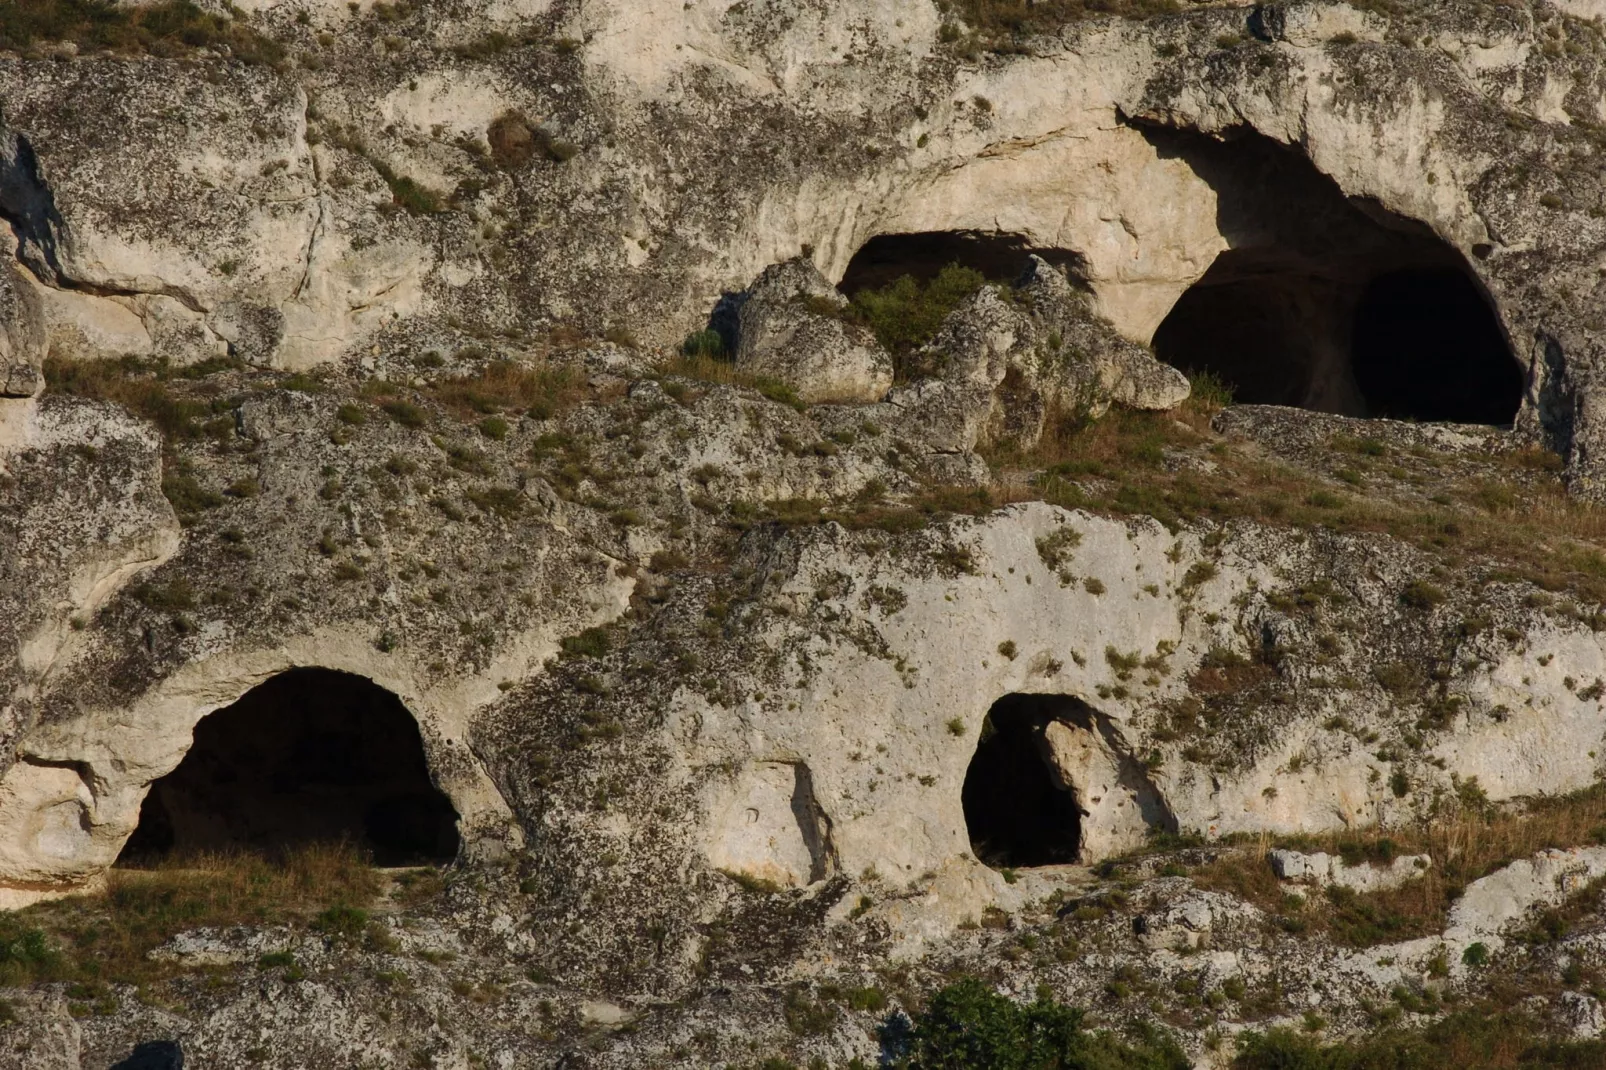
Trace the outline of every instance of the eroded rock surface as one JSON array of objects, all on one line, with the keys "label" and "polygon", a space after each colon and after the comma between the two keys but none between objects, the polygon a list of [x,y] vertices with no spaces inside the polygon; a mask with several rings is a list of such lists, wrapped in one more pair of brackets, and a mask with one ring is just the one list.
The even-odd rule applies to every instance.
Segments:
[{"label": "eroded rock surface", "polygon": [[[1606,619],[1600,495],[1600,106],[1606,38],[1572,6],[1200,6],[1142,21],[1100,17],[1000,36],[925,0],[872,5],[529,1],[379,5],[261,0],[233,16],[284,45],[281,63],[250,63],[221,44],[120,55],[54,42],[0,59],[0,910],[82,894],[3,919],[90,948],[129,847],[162,839],[152,786],[194,756],[204,719],[292,669],[330,669],[371,680],[417,721],[420,769],[456,813],[460,850],[445,872],[390,872],[365,911],[177,928],[147,949],[147,978],[31,975],[0,1002],[0,1049],[38,1069],[108,1065],[149,1036],[179,1037],[196,1065],[688,1066],[894,1058],[882,1031],[955,973],[983,973],[1020,999],[1042,985],[1112,1025],[1162,1017],[1199,1065],[1227,1065],[1228,1035],[1279,1024],[1352,1036],[1532,983],[1532,1017],[1576,1038],[1598,1035],[1605,849],[1561,819],[1469,874],[1437,828],[1588,811],[1606,759]],[[1378,289],[1471,298],[1492,360],[1385,382],[1359,357]],[[916,340],[882,344],[853,289],[938,276],[951,254],[982,277]],[[303,761],[312,778],[336,744],[313,739]],[[1391,865],[1340,861],[1371,843]]]}]

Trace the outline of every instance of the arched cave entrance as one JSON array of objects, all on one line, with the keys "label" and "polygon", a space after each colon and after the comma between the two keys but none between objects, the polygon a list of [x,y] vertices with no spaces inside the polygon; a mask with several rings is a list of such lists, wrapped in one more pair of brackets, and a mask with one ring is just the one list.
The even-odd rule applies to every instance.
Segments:
[{"label": "arched cave entrance", "polygon": [[1081,850],[1082,814],[1073,788],[1055,767],[1045,732],[1066,700],[1055,696],[1009,695],[995,703],[984,720],[980,739],[963,784],[962,804],[973,853],[984,863],[995,868],[1041,866],[1077,862]]},{"label": "arched cave entrance", "polygon": [[325,669],[297,668],[279,674],[197,723],[191,748],[176,769],[151,785],[136,828],[119,861],[135,865],[175,853],[241,849],[267,852],[310,843],[346,841],[369,851],[378,866],[451,862],[459,848],[456,813],[448,799],[432,784],[417,723],[398,697],[361,676]]},{"label": "arched cave entrance", "polygon": [[864,289],[882,289],[907,275],[922,283],[929,283],[950,263],[972,268],[991,281],[1013,282],[1023,274],[1033,253],[1060,267],[1074,269],[1080,258],[1070,250],[1037,248],[1023,235],[1002,232],[944,231],[879,235],[868,240],[852,257],[837,288],[848,297]]},{"label": "arched cave entrance", "polygon": [[1157,357],[1185,371],[1211,371],[1231,386],[1239,403],[1286,405],[1353,416],[1511,424],[1521,401],[1524,378],[1487,295],[1460,253],[1419,223],[1391,214],[1372,202],[1350,198],[1302,156],[1257,134],[1244,134],[1226,142],[1172,131],[1145,131],[1163,155],[1182,156],[1218,194],[1217,225],[1232,247],[1218,255],[1203,277],[1178,300],[1151,340]]}]

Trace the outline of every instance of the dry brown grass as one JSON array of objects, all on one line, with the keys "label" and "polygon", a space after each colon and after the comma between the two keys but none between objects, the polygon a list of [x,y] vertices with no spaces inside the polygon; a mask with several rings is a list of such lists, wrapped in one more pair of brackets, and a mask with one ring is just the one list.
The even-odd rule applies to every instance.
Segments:
[{"label": "dry brown grass", "polygon": [[[1271,913],[1282,927],[1292,932],[1325,932],[1339,942],[1359,946],[1441,932],[1449,906],[1468,884],[1514,861],[1548,848],[1567,848],[1606,841],[1606,785],[1570,795],[1532,800],[1521,811],[1499,812],[1485,805],[1475,784],[1462,785],[1462,802],[1449,812],[1420,825],[1395,829],[1370,829],[1276,838],[1258,837],[1195,872],[1194,879],[1200,886],[1235,893]],[[1323,901],[1315,896],[1303,908],[1288,899],[1265,857],[1270,845],[1339,855],[1354,863],[1389,859],[1402,854],[1429,854],[1433,864],[1422,877],[1394,890],[1360,896],[1334,895]]]},{"label": "dry brown grass", "polygon": [[275,860],[247,853],[194,855],[165,861],[150,869],[112,869],[104,893],[51,902],[0,917],[0,984],[56,979],[141,983],[162,977],[176,968],[147,958],[147,953],[181,931],[202,927],[248,924],[306,924],[332,908],[362,909],[378,894],[379,877],[363,855],[345,845],[314,845],[291,850]]},{"label": "dry brown grass", "polygon": [[543,419],[579,404],[591,396],[583,372],[571,367],[542,363],[528,365],[498,360],[471,375],[442,380],[429,390],[436,401],[460,417],[515,412]]},{"label": "dry brown grass", "polygon": [[[1173,528],[1192,519],[1246,519],[1270,525],[1392,535],[1429,551],[1465,574],[1465,565],[1480,562],[1488,579],[1523,579],[1551,591],[1567,591],[1592,601],[1606,601],[1606,509],[1568,497],[1549,455],[1525,450],[1477,464],[1429,455],[1404,459],[1416,466],[1404,483],[1369,477],[1359,487],[1327,474],[1264,458],[1258,449],[1221,438],[1209,429],[1220,401],[1191,399],[1169,414],[1114,410],[1095,422],[1064,412],[1052,413],[1040,444],[1026,455],[995,451],[988,457],[1016,498],[1034,497],[1063,506],[1123,515],[1150,515]],[[1184,454],[1213,465],[1213,471],[1169,463],[1168,458]]]},{"label": "dry brown grass", "polygon": [[134,360],[72,360],[49,356],[42,367],[50,393],[103,400],[118,404],[154,423],[168,441],[199,438],[205,434],[233,430],[234,421],[226,416],[227,404],[216,399],[187,397],[173,392],[172,387],[177,382],[198,380],[215,373],[240,367],[233,361],[210,361],[178,370],[163,363]]},{"label": "dry brown grass", "polygon": [[741,387],[755,390],[769,400],[789,406],[800,411],[806,407],[800,400],[792,387],[780,381],[742,371],[729,361],[705,355],[679,356],[660,366],[659,371],[669,382],[665,388],[678,400],[685,400],[687,396],[682,386],[673,380],[690,379],[712,384]]}]

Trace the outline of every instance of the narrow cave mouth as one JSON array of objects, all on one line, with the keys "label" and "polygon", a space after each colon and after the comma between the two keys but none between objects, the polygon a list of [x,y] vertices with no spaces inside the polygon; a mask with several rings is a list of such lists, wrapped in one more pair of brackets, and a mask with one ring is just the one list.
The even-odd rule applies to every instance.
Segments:
[{"label": "narrow cave mouth", "polygon": [[1424,225],[1350,196],[1300,154],[1252,133],[1224,141],[1172,131],[1144,132],[1163,154],[1182,158],[1217,192],[1217,227],[1230,245],[1176,302],[1151,339],[1156,357],[1187,372],[1210,372],[1230,386],[1238,403],[1280,405],[1353,416],[1505,425],[1513,422],[1521,401],[1523,375],[1493,305],[1463,256]]},{"label": "narrow cave mouth", "polygon": [[1061,783],[1049,761],[1043,731],[1056,718],[1058,705],[1071,701],[1053,696],[1011,695],[998,700],[990,709],[962,788],[962,804],[972,849],[977,858],[992,868],[1036,867],[1076,862],[1080,852],[1082,815],[1073,790]]},{"label": "narrow cave mouth", "polygon": [[906,275],[923,284],[931,282],[951,263],[974,269],[990,281],[1013,282],[1023,274],[1033,253],[1060,267],[1075,270],[1081,259],[1070,250],[1036,247],[1026,236],[1010,232],[946,231],[876,235],[859,248],[850,261],[837,288],[849,297],[865,289],[883,289]]},{"label": "narrow cave mouth", "polygon": [[311,668],[287,670],[252,689],[234,703],[207,716],[196,725],[191,748],[174,771],[154,782],[141,808],[139,824],[122,851],[119,864],[140,865],[202,852],[243,850],[268,854],[311,844],[345,842],[368,852],[378,866],[396,866],[450,862],[459,852],[458,813],[432,782],[417,722],[396,695],[358,675]]}]

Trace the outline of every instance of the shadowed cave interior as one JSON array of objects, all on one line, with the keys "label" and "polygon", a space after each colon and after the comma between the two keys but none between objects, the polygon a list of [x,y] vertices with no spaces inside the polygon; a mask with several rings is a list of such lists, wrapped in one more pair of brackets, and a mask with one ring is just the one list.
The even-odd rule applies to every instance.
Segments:
[{"label": "shadowed cave interior", "polygon": [[308,668],[285,671],[254,688],[234,703],[203,718],[195,728],[193,745],[175,770],[153,783],[143,804],[138,826],[118,860],[123,865],[149,864],[172,854],[241,849],[269,853],[286,847],[345,841],[369,852],[378,866],[449,862],[456,856],[459,844],[456,813],[448,799],[432,784],[416,720],[396,696],[361,676],[329,670]]},{"label": "shadowed cave interior", "polygon": [[1036,255],[1077,277],[1080,257],[1070,250],[1036,247],[1023,235],[1000,232],[949,231],[877,235],[861,246],[850,261],[837,289],[850,296],[865,288],[881,289],[907,275],[924,284],[933,280],[945,266],[956,263],[979,272],[989,280],[1012,283],[1026,271],[1029,255]]},{"label": "shadowed cave interior", "polygon": [[[1199,281],[1181,295],[1151,340],[1156,357],[1187,372],[1212,372],[1233,388],[1237,403],[1283,405],[1352,416],[1507,425],[1514,421],[1525,381],[1490,300],[1462,255],[1423,224],[1395,215],[1368,200],[1348,197],[1302,155],[1257,134],[1242,131],[1224,139],[1170,130],[1143,130],[1162,157],[1183,159],[1217,194],[1217,227],[1228,243]],[[951,262],[975,269],[994,281],[1015,281],[1034,252],[1081,281],[1083,260],[1072,250],[1036,247],[1023,235],[998,232],[952,231],[877,235],[855,252],[838,287],[845,295],[887,286],[906,275],[927,283]]]},{"label": "shadowed cave interior", "polygon": [[1049,760],[1044,729],[1075,701],[1061,696],[1015,694],[997,700],[988,713],[962,788],[962,804],[973,853],[985,864],[995,868],[1043,866],[1076,862],[1080,853],[1082,816],[1072,788],[1062,785]]},{"label": "shadowed cave interior", "polygon": [[1211,371],[1232,387],[1238,403],[1285,405],[1354,416],[1504,425],[1512,423],[1522,398],[1523,378],[1490,300],[1460,253],[1421,224],[1395,215],[1367,200],[1348,197],[1301,155],[1258,135],[1245,134],[1222,141],[1194,134],[1152,130],[1145,133],[1163,156],[1182,157],[1218,194],[1217,225],[1230,246],[1176,303],[1151,340],[1157,357],[1185,371]]}]

